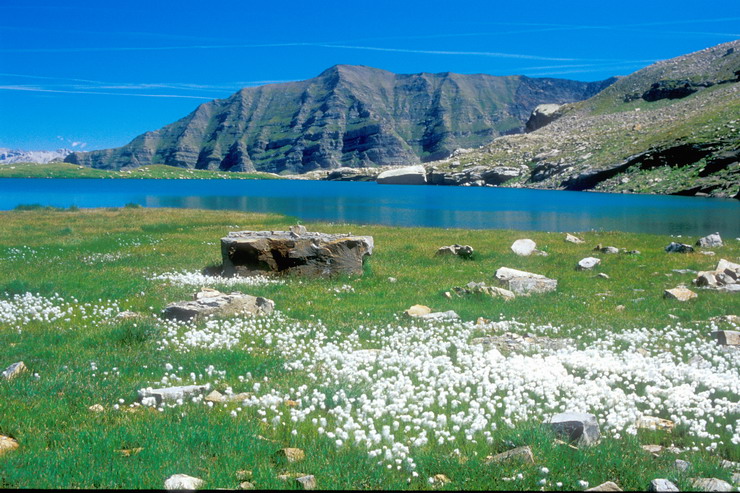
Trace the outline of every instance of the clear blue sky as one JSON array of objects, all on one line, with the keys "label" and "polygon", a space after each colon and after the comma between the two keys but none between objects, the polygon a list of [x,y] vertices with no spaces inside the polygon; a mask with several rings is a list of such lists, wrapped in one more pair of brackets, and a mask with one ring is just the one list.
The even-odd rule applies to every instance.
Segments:
[{"label": "clear blue sky", "polygon": [[633,72],[657,60],[669,58],[740,38],[740,1],[713,0],[705,4],[695,0],[587,2],[527,1],[371,1],[335,0],[293,1],[164,1],[0,0],[0,146],[33,150],[72,147],[87,150],[120,146],[147,130],[154,130],[183,116],[207,100],[226,97],[242,87],[270,82],[307,79],[338,63],[367,65],[400,73],[447,72],[558,77],[590,81]]}]

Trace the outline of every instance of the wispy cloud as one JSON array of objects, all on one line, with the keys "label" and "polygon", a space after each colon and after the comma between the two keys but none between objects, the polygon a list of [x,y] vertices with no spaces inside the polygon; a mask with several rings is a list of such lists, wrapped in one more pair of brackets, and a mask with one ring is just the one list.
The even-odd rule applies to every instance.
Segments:
[{"label": "wispy cloud", "polygon": [[75,90],[65,90],[51,89],[35,86],[13,85],[0,85],[0,90],[15,91],[49,93],[81,94],[115,96],[134,96],[143,97],[166,98],[182,98],[189,99],[212,100],[217,98],[213,96],[197,96],[189,95],[167,94],[128,93],[120,92],[91,91]]}]

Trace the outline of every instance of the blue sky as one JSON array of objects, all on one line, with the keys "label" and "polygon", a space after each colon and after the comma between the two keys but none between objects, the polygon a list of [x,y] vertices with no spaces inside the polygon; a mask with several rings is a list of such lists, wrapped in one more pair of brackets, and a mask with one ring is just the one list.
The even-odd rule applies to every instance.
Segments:
[{"label": "blue sky", "polygon": [[63,147],[85,150],[122,146],[144,131],[156,129],[185,115],[202,102],[228,96],[241,87],[313,77],[334,64],[362,64],[401,73],[436,72],[480,73],[568,78],[591,81],[629,73],[657,61],[740,38],[740,1],[713,0],[706,9],[694,0],[604,2],[506,1],[321,1],[142,1],[110,2],[71,0],[0,0],[0,146],[36,150]]}]

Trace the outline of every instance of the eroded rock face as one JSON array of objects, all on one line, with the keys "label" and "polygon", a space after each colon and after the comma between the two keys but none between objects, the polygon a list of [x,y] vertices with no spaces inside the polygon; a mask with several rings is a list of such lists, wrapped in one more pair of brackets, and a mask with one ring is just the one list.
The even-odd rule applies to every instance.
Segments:
[{"label": "eroded rock face", "polygon": [[232,232],[221,240],[223,264],[223,276],[291,273],[307,276],[329,276],[340,274],[363,275],[362,265],[365,257],[372,254],[374,244],[372,236],[356,236],[349,234],[326,234],[301,230],[292,231],[252,231]]}]

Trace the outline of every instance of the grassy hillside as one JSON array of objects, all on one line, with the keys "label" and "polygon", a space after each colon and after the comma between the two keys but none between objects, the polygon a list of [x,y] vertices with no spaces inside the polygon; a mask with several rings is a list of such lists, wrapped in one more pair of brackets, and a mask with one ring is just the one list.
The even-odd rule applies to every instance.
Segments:
[{"label": "grassy hillside", "polygon": [[[583,232],[584,245],[568,244],[561,233],[414,229],[338,224],[307,224],[309,231],[342,232],[374,236],[376,248],[361,277],[316,280],[291,277],[228,284],[198,275],[202,268],[220,262],[219,238],[234,230],[282,230],[295,223],[290,218],[222,211],[123,208],[73,211],[13,211],[0,213],[0,369],[22,359],[30,371],[10,381],[0,380],[0,433],[18,440],[18,449],[0,454],[0,484],[7,488],[161,488],[166,477],[179,472],[205,479],[207,488],[236,488],[244,477],[261,489],[298,488],[286,473],[314,474],[321,489],[457,489],[574,490],[613,480],[626,490],[645,490],[653,478],[669,478],[685,491],[692,489],[689,477],[731,478],[731,470],[720,467],[721,459],[740,460],[737,400],[740,395],[739,352],[721,350],[708,332],[733,326],[710,318],[737,313],[737,294],[698,290],[698,299],[685,303],[663,299],[663,290],[692,280],[691,270],[713,269],[718,259],[740,260],[740,241],[728,238],[715,255],[665,253],[662,247],[675,238],[604,232]],[[188,299],[203,285],[272,298],[279,313],[263,319],[240,318],[177,325],[158,318],[168,302]],[[444,297],[445,292],[471,281],[493,282],[494,271],[503,265],[558,278],[558,291],[509,301],[480,297]],[[147,408],[134,405],[138,389],[195,383],[252,394],[245,402],[210,405],[202,401]],[[574,449],[558,443],[539,423],[550,414],[571,409],[595,413],[604,435],[599,445]],[[416,303],[459,313],[460,322],[424,322],[403,317],[402,311]],[[525,444],[532,448],[536,463],[486,464],[485,457]],[[434,257],[437,247],[455,243],[470,244],[477,250],[472,260]],[[642,413],[677,421],[672,432],[633,429]],[[515,239],[531,237],[548,256],[518,257],[508,248]],[[307,459],[290,464],[274,454],[285,446],[303,448]],[[597,243],[639,250],[640,254],[603,255],[591,251]],[[575,271],[575,262],[591,254],[603,259],[594,272]],[[655,457],[640,447],[646,444],[674,445],[684,450]],[[498,352],[473,341],[478,337],[499,338]],[[692,462],[691,472],[681,472],[673,466],[676,457]],[[118,316],[124,309],[138,313],[133,319]],[[452,481],[441,485],[439,473]]]},{"label": "grassy hillside", "polygon": [[[734,41],[695,53],[657,63],[621,79],[591,99],[561,107],[555,121],[532,133],[501,137],[483,148],[430,165],[441,172],[460,172],[472,166],[516,166],[524,172],[504,185],[538,188],[590,189],[617,192],[700,194],[735,198],[740,192],[740,166],[737,152],[740,146],[740,41]],[[662,94],[650,96],[654,84],[688,86],[693,93],[679,97],[665,97],[653,100]]]}]

